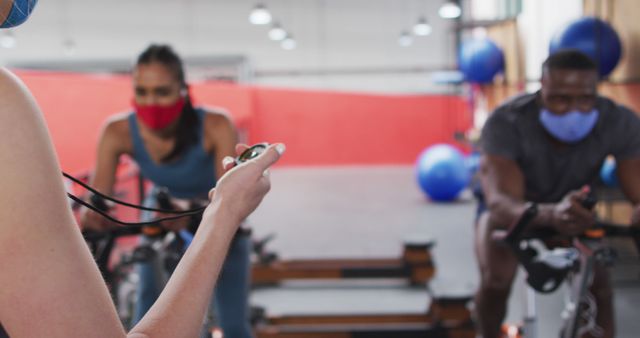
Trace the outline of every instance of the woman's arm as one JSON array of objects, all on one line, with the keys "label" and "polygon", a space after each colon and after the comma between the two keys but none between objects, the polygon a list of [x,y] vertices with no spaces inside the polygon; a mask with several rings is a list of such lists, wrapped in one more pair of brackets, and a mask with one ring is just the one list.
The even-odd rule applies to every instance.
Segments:
[{"label": "woman's arm", "polygon": [[[130,138],[126,118],[122,116],[116,116],[108,121],[103,128],[98,143],[97,155],[95,171],[91,177],[90,184],[93,188],[102,193],[108,195],[112,195],[120,155],[126,152],[130,145]],[[116,225],[98,213],[86,208],[82,210],[81,223],[81,227],[97,230],[105,230]]]},{"label": "woman's arm", "polygon": [[95,173],[91,180],[92,186],[97,190],[105,194],[111,195],[116,180],[115,176],[119,158],[130,146],[130,137],[128,128],[126,128],[128,122],[124,115],[118,115],[107,121],[101,133],[98,144]]},{"label": "woman's arm", "polygon": [[26,87],[8,71],[0,69],[0,134],[3,138],[0,144],[0,216],[0,270],[0,321],[11,337],[113,337],[124,336],[124,331],[119,321],[106,287],[76,225],[66,199],[59,166],[45,124],[38,107]]},{"label": "woman's arm", "polygon": [[235,146],[237,143],[237,132],[231,120],[226,114],[214,112],[215,113],[206,113],[204,121],[206,140],[209,149],[214,153],[214,164],[216,172],[216,180],[220,179],[224,173],[224,169],[222,165],[222,160],[228,156],[235,156]]},{"label": "woman's arm", "polygon": [[[0,195],[0,268],[0,321],[11,337],[125,337],[124,332],[103,280],[78,230],[67,202],[58,164],[46,127],[38,108],[28,91],[15,77],[5,70],[0,70],[0,133],[4,138],[0,145],[0,186],[4,187]],[[194,337],[200,328],[211,291],[221,267],[228,244],[240,221],[255,209],[269,189],[269,179],[262,173],[278,159],[284,148],[278,144],[257,158],[232,169],[222,177],[209,205],[194,240],[158,300],[147,314],[131,332],[130,337]]]},{"label": "woman's arm", "polygon": [[132,331],[132,334],[154,337],[193,337],[197,336],[218,275],[222,266],[229,244],[242,220],[248,216],[259,204],[270,188],[269,176],[264,174],[265,170],[278,160],[284,149],[283,144],[271,145],[268,150],[257,158],[228,171],[231,164],[224,168],[226,172],[219,182],[217,188],[210,193],[211,204],[207,207],[193,241],[169,281],[162,294],[146,315]]}]

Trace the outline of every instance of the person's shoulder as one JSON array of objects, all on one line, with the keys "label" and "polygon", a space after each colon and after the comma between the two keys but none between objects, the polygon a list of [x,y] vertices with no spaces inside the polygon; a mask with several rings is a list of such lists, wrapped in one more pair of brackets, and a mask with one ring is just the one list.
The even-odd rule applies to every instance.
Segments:
[{"label": "person's shoulder", "polygon": [[114,134],[120,136],[124,134],[129,134],[130,129],[129,122],[129,118],[131,113],[117,113],[107,118],[104,125],[104,129],[105,133]]},{"label": "person's shoulder", "polygon": [[18,76],[8,69],[4,67],[0,67],[0,85],[5,86],[11,86],[14,88],[19,89],[17,88],[25,89],[25,87],[21,80],[20,80]]},{"label": "person's shoulder", "polygon": [[495,109],[489,117],[489,121],[501,121],[507,123],[514,124],[528,112],[534,110],[536,105],[536,93],[532,94],[520,94],[508,99]]},{"label": "person's shoulder", "polygon": [[[26,86],[15,74],[3,67],[0,67],[0,97],[3,103],[3,107],[7,108],[9,103],[15,103],[19,101],[36,103]],[[12,110],[6,109],[2,109],[5,112],[9,112]]]},{"label": "person's shoulder", "polygon": [[515,115],[521,114],[529,110],[536,104],[537,93],[529,93],[527,94],[520,94],[512,97],[508,99],[501,104],[495,109],[494,113],[510,115]]},{"label": "person's shoulder", "polygon": [[22,83],[14,73],[3,67],[0,67],[0,85],[4,88],[17,90],[20,89],[25,89],[23,84]]},{"label": "person's shoulder", "polygon": [[0,109],[0,132],[4,135],[19,130],[25,126],[30,126],[30,128],[40,127],[44,126],[42,114],[35,99],[28,88],[19,78],[19,77],[3,67],[0,67],[0,101],[2,105]]},{"label": "person's shoulder", "polygon": [[203,124],[205,143],[205,149],[215,149],[220,143],[226,140],[235,139],[236,130],[229,114],[224,108],[200,108],[203,113]]},{"label": "person's shoulder", "polygon": [[200,109],[203,113],[203,124],[207,130],[213,129],[226,128],[233,127],[232,119],[229,113],[226,109],[218,107],[201,107]]},{"label": "person's shoulder", "polygon": [[129,117],[132,113],[119,113],[109,117],[104,123],[101,139],[112,148],[115,152],[122,153],[126,153],[130,151],[132,147],[132,143],[131,130],[129,122]]},{"label": "person's shoulder", "polygon": [[623,107],[623,106],[619,104],[610,98],[605,96],[602,96],[598,95],[596,99],[596,105],[595,103],[596,108],[600,111],[607,112],[614,112]]},{"label": "person's shoulder", "polygon": [[615,122],[626,123],[630,121],[634,121],[640,120],[640,115],[634,111],[630,108],[622,104],[616,102],[608,97],[598,96],[596,103],[596,107],[600,113],[606,115],[604,116],[609,117],[604,120],[609,121]]}]

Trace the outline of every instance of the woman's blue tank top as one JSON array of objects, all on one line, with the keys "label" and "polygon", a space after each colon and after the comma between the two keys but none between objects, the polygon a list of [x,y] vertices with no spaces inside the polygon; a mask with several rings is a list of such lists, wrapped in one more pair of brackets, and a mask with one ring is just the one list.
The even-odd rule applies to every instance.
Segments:
[{"label": "woman's blue tank top", "polygon": [[207,153],[203,147],[202,142],[204,135],[204,119],[206,112],[201,109],[195,109],[202,127],[198,131],[198,141],[185,149],[179,157],[168,163],[157,164],[150,157],[141,138],[137,119],[135,113],[131,113],[128,118],[133,145],[133,158],[138,165],[143,176],[151,181],[156,185],[168,188],[170,193],[173,197],[186,199],[207,197],[208,192],[216,185],[216,177],[214,163],[214,154]]}]

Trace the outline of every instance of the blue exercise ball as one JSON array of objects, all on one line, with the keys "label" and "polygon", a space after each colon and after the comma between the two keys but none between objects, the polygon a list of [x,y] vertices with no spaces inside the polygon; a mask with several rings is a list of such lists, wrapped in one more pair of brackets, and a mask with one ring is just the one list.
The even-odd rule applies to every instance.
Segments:
[{"label": "blue exercise ball", "polygon": [[419,185],[423,192],[433,200],[446,202],[451,201],[457,198],[459,194],[468,184],[470,175],[466,165],[464,155],[454,147],[446,144],[439,144],[426,148],[419,156],[416,165],[416,174]]},{"label": "blue exercise ball", "polygon": [[618,181],[616,173],[616,161],[612,158],[607,158],[604,162],[601,168],[600,173],[600,177],[602,181],[606,186],[613,187],[618,187]]},{"label": "blue exercise ball", "polygon": [[491,82],[496,74],[501,73],[504,69],[504,56],[502,51],[494,42],[487,38],[473,39],[463,42],[459,50],[458,63],[460,71],[464,74],[465,80],[472,82],[483,83]]},{"label": "blue exercise ball", "polygon": [[554,35],[550,43],[549,52],[552,54],[561,49],[577,49],[588,55],[598,64],[599,74],[603,77],[611,73],[618,63],[622,54],[622,45],[619,37],[615,30],[607,23],[595,17],[585,17],[569,23]]}]

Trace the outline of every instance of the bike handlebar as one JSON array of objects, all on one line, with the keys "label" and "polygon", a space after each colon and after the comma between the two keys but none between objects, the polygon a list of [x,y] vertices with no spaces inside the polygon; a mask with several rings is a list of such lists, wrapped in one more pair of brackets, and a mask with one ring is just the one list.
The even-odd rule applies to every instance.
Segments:
[{"label": "bike handlebar", "polygon": [[[575,248],[562,250],[556,252],[544,251],[532,244],[530,240],[550,238],[560,236],[552,228],[540,228],[525,233],[526,227],[537,215],[538,209],[534,203],[530,203],[520,217],[506,234],[498,234],[498,230],[494,231],[492,235],[493,239],[501,241],[509,246],[517,256],[519,261],[528,273],[527,283],[539,292],[547,293],[555,290],[577,263],[578,254]],[[580,236],[572,237],[579,241],[586,240],[597,240],[606,237],[631,237],[640,253],[640,228],[603,221],[597,221],[596,226]],[[587,208],[592,208],[595,202],[586,199],[583,204]],[[581,246],[577,241],[574,245]]]}]

